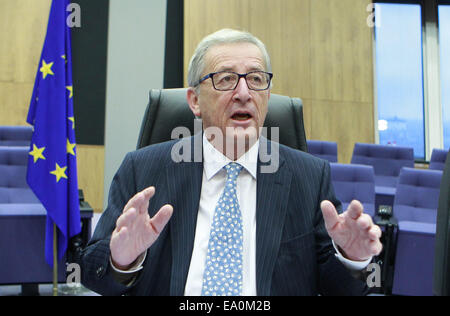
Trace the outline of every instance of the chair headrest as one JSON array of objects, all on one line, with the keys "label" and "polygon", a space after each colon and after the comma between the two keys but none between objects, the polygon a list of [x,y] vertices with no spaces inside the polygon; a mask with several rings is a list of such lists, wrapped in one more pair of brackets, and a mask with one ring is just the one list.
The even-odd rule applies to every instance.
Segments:
[{"label": "chair headrest", "polygon": [[5,146],[0,146],[0,165],[5,165],[9,166],[13,165],[16,166],[27,166],[28,162],[28,158],[29,148],[24,146],[11,146],[13,147]]},{"label": "chair headrest", "polygon": [[[402,168],[400,174],[394,201],[394,208],[399,205],[404,205],[419,209],[430,209],[437,211],[440,187],[443,173],[442,171],[410,168]],[[409,217],[402,217],[402,220],[404,220]],[[435,214],[434,215],[434,223],[435,221]]]},{"label": "chair headrest", "polygon": [[443,172],[439,170],[416,169],[403,167],[400,172],[399,180],[398,185],[404,185],[421,187],[425,187],[434,188],[439,190],[441,182]]},{"label": "chair headrest", "polygon": [[342,181],[355,183],[360,182],[372,182],[375,186],[375,180],[374,171],[373,167],[368,165],[348,164],[334,163],[330,163],[331,172],[331,176],[333,181]]},{"label": "chair headrest", "polygon": [[[138,140],[137,149],[152,144],[171,140],[172,131],[178,127],[185,127],[189,134],[183,136],[191,136],[201,131],[201,126],[194,126],[195,117],[189,108],[186,97],[187,93],[187,88],[182,88],[178,89],[154,89],[150,90],[149,103],[144,115]],[[302,101],[299,99],[275,94],[271,94],[268,106],[268,113],[265,121],[264,126],[268,127],[266,137],[273,139],[271,132],[270,127],[279,127],[279,142],[290,147],[301,150],[306,151],[307,147],[303,121],[303,116]]]},{"label": "chair headrest", "polygon": [[29,146],[32,136],[33,131],[31,126],[0,126],[0,146]]},{"label": "chair headrest", "polygon": [[397,146],[376,144],[355,143],[353,155],[358,156],[362,156],[376,158],[380,158],[398,160],[407,160],[414,161],[414,152],[412,147]]},{"label": "chair headrest", "polygon": [[436,161],[440,162],[445,163],[447,155],[449,152],[449,150],[443,149],[435,149],[437,148],[433,149],[432,154],[430,159],[430,163],[432,161]]},{"label": "chair headrest", "polygon": [[449,152],[448,150],[440,149],[433,149],[429,165],[429,169],[436,170],[444,170],[445,163],[447,155]]},{"label": "chair headrest", "polygon": [[0,146],[0,204],[5,203],[39,203],[37,199],[29,187],[26,181],[26,175],[29,152],[29,147],[8,147]]},{"label": "chair headrest", "polygon": [[352,164],[362,164],[371,165],[374,167],[375,175],[398,177],[401,167],[414,167],[414,153],[413,148],[397,146],[373,144],[355,143],[355,144],[351,161]]}]

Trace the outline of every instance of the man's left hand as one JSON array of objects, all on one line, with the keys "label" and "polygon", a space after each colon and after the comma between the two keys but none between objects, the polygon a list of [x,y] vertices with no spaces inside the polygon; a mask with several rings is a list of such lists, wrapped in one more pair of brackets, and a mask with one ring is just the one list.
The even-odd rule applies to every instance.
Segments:
[{"label": "man's left hand", "polygon": [[364,261],[380,253],[382,249],[382,245],[380,241],[381,231],[379,227],[373,223],[372,219],[368,214],[364,214],[362,205],[358,200],[353,200],[349,205],[348,209],[343,214],[338,214],[333,204],[329,201],[321,201],[321,208],[327,230],[329,235],[335,243],[341,249],[343,256],[350,260],[357,261]]}]

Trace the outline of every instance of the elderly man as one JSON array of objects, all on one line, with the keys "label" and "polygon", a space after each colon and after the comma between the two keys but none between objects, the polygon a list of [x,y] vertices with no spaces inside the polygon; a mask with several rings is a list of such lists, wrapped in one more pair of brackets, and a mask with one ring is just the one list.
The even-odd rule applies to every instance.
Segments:
[{"label": "elderly man", "polygon": [[203,121],[203,133],[193,136],[201,139],[202,162],[174,161],[170,156],[176,142],[188,142],[189,146],[196,143],[187,138],[150,146],[128,154],[114,178],[111,186],[108,207],[103,214],[92,239],[82,255],[83,284],[102,294],[165,295],[362,295],[367,293],[366,285],[352,276],[352,271],[364,269],[373,257],[381,251],[380,230],[363,211],[362,205],[354,200],[345,212],[339,215],[335,207],[340,208],[340,202],[336,200],[330,180],[330,169],[327,162],[282,145],[275,147],[279,161],[278,168],[272,172],[261,172],[262,164],[259,153],[263,144],[260,130],[267,115],[272,75],[269,56],[263,43],[249,33],[225,29],[205,37],[198,46],[189,65],[187,100],[191,111]]}]

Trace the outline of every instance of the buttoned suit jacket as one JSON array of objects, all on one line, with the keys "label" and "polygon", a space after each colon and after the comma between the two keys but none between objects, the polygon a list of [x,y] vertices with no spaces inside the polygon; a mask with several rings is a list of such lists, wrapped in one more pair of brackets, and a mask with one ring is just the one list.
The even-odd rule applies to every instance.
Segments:
[{"label": "buttoned suit jacket", "polygon": [[[202,156],[202,134],[193,137],[152,145],[127,154],[111,184],[107,208],[102,215],[91,240],[81,255],[82,282],[85,286],[103,295],[183,295],[192,255],[201,190],[203,169]],[[354,278],[335,256],[335,251],[325,228],[319,202],[326,199],[331,201],[340,209],[340,202],[335,198],[330,179],[329,163],[306,153],[266,140],[265,154],[273,156],[278,151],[279,162],[276,172],[269,173],[261,172],[263,166],[269,166],[270,162],[258,160],[257,181],[256,226],[256,282],[257,296],[282,295],[367,295],[367,288],[363,282]],[[149,249],[142,269],[130,286],[117,282],[110,264],[109,241],[117,220],[128,200],[138,192],[149,186],[155,186],[156,192],[149,202],[149,215],[153,216],[164,204],[171,204],[174,210],[172,217],[155,242]],[[190,158],[177,162],[174,152]],[[264,146],[260,146],[260,153]]]}]

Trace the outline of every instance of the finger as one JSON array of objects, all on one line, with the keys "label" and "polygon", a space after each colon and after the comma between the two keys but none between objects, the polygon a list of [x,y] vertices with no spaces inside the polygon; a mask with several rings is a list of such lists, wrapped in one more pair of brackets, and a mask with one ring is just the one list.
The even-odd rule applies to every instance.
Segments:
[{"label": "finger", "polygon": [[374,225],[370,228],[369,233],[369,237],[370,239],[375,241],[381,238],[382,234],[382,232],[379,226],[375,225]]},{"label": "finger", "polygon": [[119,229],[116,228],[111,237],[110,244],[111,255],[111,259],[113,262],[115,267],[120,267],[119,262],[118,264],[117,258],[120,258],[120,254],[123,253],[123,245],[126,244],[130,237],[129,235],[129,231],[127,227],[123,227]]},{"label": "finger", "polygon": [[379,255],[381,253],[383,246],[379,240],[373,240],[375,241],[371,241],[370,246],[371,255],[374,256]]},{"label": "finger", "polygon": [[143,212],[147,212],[150,198],[153,197],[156,191],[155,187],[151,186],[143,190],[137,194],[136,199],[135,206],[136,204],[136,209],[142,214]]},{"label": "finger", "polygon": [[144,206],[149,202],[149,200],[155,193],[155,187],[151,186],[150,186],[134,195],[128,202],[125,206],[123,212],[125,212],[131,208],[135,208],[138,210],[146,209],[148,208]]},{"label": "finger", "polygon": [[116,230],[114,238],[115,238],[117,242],[117,240],[126,240],[124,239],[128,238],[128,234],[129,230],[124,226],[125,227],[116,228]]},{"label": "finger", "polygon": [[156,191],[155,187],[151,186],[153,187],[149,187],[140,192],[142,195],[142,200],[139,201],[139,206],[138,210],[140,214],[142,214],[148,212],[149,202],[149,201],[154,195]]},{"label": "finger", "polygon": [[356,220],[356,219],[360,217],[363,211],[363,207],[361,203],[359,201],[355,200],[353,200],[350,204],[347,210],[347,213],[351,218]]},{"label": "finger", "polygon": [[159,235],[171,217],[173,213],[173,207],[168,204],[161,207],[161,208],[150,221],[150,224],[155,232],[155,233]]},{"label": "finger", "polygon": [[110,248],[112,252],[116,252],[122,243],[123,244],[129,237],[129,231],[126,226],[119,228],[115,229],[112,234],[110,242]]},{"label": "finger", "polygon": [[371,226],[373,226],[372,218],[367,214],[363,214],[357,218],[356,222],[358,226],[361,230],[367,230],[371,228]]},{"label": "finger", "polygon": [[124,213],[120,216],[119,217],[116,222],[116,229],[119,230],[123,227],[125,226],[129,226],[132,221],[136,218],[137,214],[137,212],[135,208],[131,208],[125,213]]},{"label": "finger", "polygon": [[335,207],[330,201],[326,200],[325,200],[321,202],[321,208],[327,231],[333,230],[340,221],[339,222],[339,217]]},{"label": "finger", "polygon": [[154,196],[155,192],[156,192],[156,188],[154,186],[150,186],[140,192],[143,193],[145,200],[147,200],[147,201]]}]

